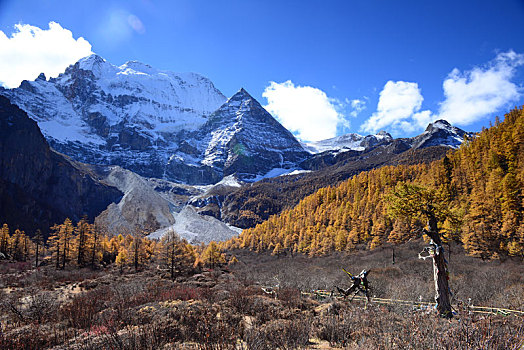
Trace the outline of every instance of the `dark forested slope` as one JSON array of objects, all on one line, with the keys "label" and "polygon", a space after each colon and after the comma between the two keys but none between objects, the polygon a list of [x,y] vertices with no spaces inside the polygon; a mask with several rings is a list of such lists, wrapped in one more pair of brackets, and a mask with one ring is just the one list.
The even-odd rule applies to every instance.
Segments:
[{"label": "dark forested slope", "polygon": [[275,215],[298,204],[300,200],[323,187],[333,186],[363,171],[367,171],[384,165],[417,164],[431,161],[442,158],[450,147],[436,146],[419,149],[411,149],[400,140],[396,140],[391,143],[362,152],[356,151],[343,152],[328,160],[324,156],[321,164],[312,160],[310,166],[319,169],[310,173],[287,176],[282,176],[257,182],[234,191],[225,197],[222,209],[222,220],[242,228],[250,228],[268,219],[271,215]]}]

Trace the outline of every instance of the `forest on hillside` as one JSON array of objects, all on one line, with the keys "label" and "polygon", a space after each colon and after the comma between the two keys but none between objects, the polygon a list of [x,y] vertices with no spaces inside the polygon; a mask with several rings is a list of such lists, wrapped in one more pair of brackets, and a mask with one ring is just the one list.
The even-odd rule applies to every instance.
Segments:
[{"label": "forest on hillside", "polygon": [[[57,224],[51,227],[51,234],[46,241],[38,229],[32,236],[19,229],[12,231],[6,223],[0,229],[0,260],[14,261],[36,267],[51,266],[57,270],[62,270],[74,268],[87,268],[96,269],[113,266],[117,267],[122,271],[127,268],[132,268],[136,271],[141,270],[147,266],[157,265],[172,278],[179,275],[198,271],[205,267],[212,267],[226,263],[226,256],[214,241],[207,245],[191,245],[186,240],[182,239],[173,231],[168,232],[162,239],[150,239],[146,237],[146,233],[139,231],[125,235],[109,235],[101,231],[85,217],[75,224],[67,217],[62,224]],[[236,257],[230,257],[229,262],[235,263]]]},{"label": "forest on hillside", "polygon": [[427,164],[388,166],[361,173],[336,186],[323,188],[302,200],[296,207],[286,210],[251,229],[244,230],[241,235],[225,244],[228,248],[245,248],[257,251],[271,251],[276,255],[287,252],[308,254],[312,256],[325,254],[335,251],[350,251],[361,245],[374,248],[386,242],[401,243],[421,235],[422,229],[426,224],[421,216],[414,215],[407,219],[394,217],[392,208],[400,193],[406,194],[406,189],[416,188],[423,198],[431,198],[432,204],[439,208],[439,229],[445,241],[460,242],[469,254],[485,259],[506,256],[524,257],[523,189],[524,185],[524,108],[516,108],[506,114],[503,122],[497,118],[496,123],[466,142],[457,150],[449,151],[444,158]]}]

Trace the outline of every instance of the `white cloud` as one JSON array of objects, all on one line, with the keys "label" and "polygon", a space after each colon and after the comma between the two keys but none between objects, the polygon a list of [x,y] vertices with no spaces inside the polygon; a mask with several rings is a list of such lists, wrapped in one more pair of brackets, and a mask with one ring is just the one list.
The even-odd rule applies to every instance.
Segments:
[{"label": "white cloud", "polygon": [[304,141],[318,141],[336,136],[337,132],[337,126],[348,127],[348,121],[344,119],[343,114],[339,112],[344,105],[336,99],[330,98],[322,90],[309,86],[296,86],[289,80],[282,83],[270,82],[270,85],[266,87],[262,95],[268,102],[265,108],[289,130],[295,134],[298,138]]},{"label": "white cloud", "polygon": [[498,54],[496,58],[484,66],[476,67],[469,71],[461,72],[455,67],[443,83],[444,101],[440,103],[438,114],[428,110],[421,111],[423,97],[417,83],[400,81],[388,81],[381,92],[376,112],[362,124],[361,131],[376,132],[387,127],[393,133],[400,131],[411,132],[425,128],[430,123],[439,119],[444,119],[454,125],[469,125],[493,114],[519,98],[522,94],[522,88],[511,81],[515,75],[517,67],[524,65],[524,55],[510,51]]},{"label": "white cloud", "polygon": [[396,129],[400,128],[406,131],[413,129],[409,120],[416,112],[419,112],[423,101],[423,98],[417,83],[401,81],[388,81],[380,93],[379,101],[377,107],[377,111],[367,120],[361,126],[362,131],[374,133],[388,127]]},{"label": "white cloud", "polygon": [[518,54],[513,51],[498,54],[496,58],[485,67],[477,67],[463,73],[455,68],[448,76],[443,85],[445,100],[440,104],[439,119],[444,119],[453,124],[462,125],[468,125],[494,113],[519,98],[521,92],[518,86],[511,81],[515,73],[516,68],[524,64],[524,54]]},{"label": "white cloud", "polygon": [[365,100],[357,99],[350,100],[346,99],[346,103],[352,108],[352,111],[348,114],[353,117],[357,117],[362,111],[366,109],[366,102]]},{"label": "white cloud", "polygon": [[0,31],[0,83],[6,87],[12,88],[18,86],[22,80],[34,80],[42,71],[48,77],[55,77],[60,73],[64,71],[67,66],[92,53],[90,43],[83,38],[74,39],[71,31],[63,28],[57,22],[49,22],[49,29],[45,30],[34,26],[23,24],[14,25],[15,30],[9,38],[4,32]]}]

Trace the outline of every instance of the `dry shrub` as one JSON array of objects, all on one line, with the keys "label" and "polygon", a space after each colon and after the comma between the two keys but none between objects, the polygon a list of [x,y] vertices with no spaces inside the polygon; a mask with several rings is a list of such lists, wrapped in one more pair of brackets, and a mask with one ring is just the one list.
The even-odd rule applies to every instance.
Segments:
[{"label": "dry shrub", "polygon": [[8,294],[3,293],[0,300],[0,310],[13,322],[19,324],[34,324],[39,325],[53,320],[56,316],[56,308],[57,304],[55,298],[48,292],[40,292],[36,289],[32,288],[28,290],[23,298],[21,292]]},{"label": "dry shrub", "polygon": [[303,348],[307,346],[309,342],[309,338],[311,331],[311,320],[307,319],[300,319],[290,320],[276,319],[278,320],[273,320],[259,327],[249,329],[245,331],[244,338],[248,349],[258,350],[273,349],[292,349]]},{"label": "dry shrub", "polygon": [[340,315],[330,315],[318,325],[318,329],[317,333],[319,339],[328,341],[331,346],[347,346],[350,342],[352,330],[352,326],[344,314]]},{"label": "dry shrub", "polygon": [[253,288],[248,288],[240,287],[230,291],[230,297],[228,303],[231,307],[239,313],[244,314],[248,314],[253,307],[253,300],[252,296],[257,294],[259,292]]},{"label": "dry shrub", "polygon": [[0,331],[0,349],[20,350],[27,349],[40,349],[46,347],[48,344],[39,330],[38,326],[30,325],[14,332],[9,334],[5,334]]},{"label": "dry shrub", "polygon": [[59,313],[60,319],[66,320],[71,327],[79,329],[89,329],[94,325],[95,325],[98,319],[98,313],[108,307],[108,304],[112,297],[111,289],[107,287],[104,287],[76,295],[69,303],[65,304],[60,308]]},{"label": "dry shrub", "polygon": [[257,324],[263,324],[269,321],[281,318],[283,310],[280,304],[277,300],[264,296],[256,295],[250,297],[249,308],[247,311],[248,315],[256,317]]},{"label": "dry shrub", "polygon": [[201,288],[182,286],[177,286],[175,287],[161,291],[156,299],[156,300],[160,301],[171,300],[183,300],[183,301],[200,299],[202,295],[202,290]]},{"label": "dry shrub", "polygon": [[161,349],[167,344],[172,344],[181,341],[181,333],[175,325],[158,322],[154,322],[144,326],[136,327],[128,326],[121,330],[111,330],[102,334],[88,337],[83,339],[81,349],[86,350],[125,349],[134,350],[139,349],[152,350]]},{"label": "dry shrub", "polygon": [[284,306],[292,308],[295,308],[301,305],[301,291],[295,288],[280,288],[277,293],[277,298],[282,302]]},{"label": "dry shrub", "polygon": [[465,312],[461,313],[452,321],[441,319],[436,315],[420,311],[414,312],[392,312],[383,307],[364,310],[359,308],[349,307],[343,310],[338,310],[338,315],[328,314],[325,318],[317,319],[316,326],[316,334],[321,339],[329,341],[332,346],[343,346],[348,348],[377,349],[517,349],[524,344],[524,327],[521,319],[486,316],[474,314],[470,315]]},{"label": "dry shrub", "polygon": [[231,313],[229,309],[218,309],[209,304],[195,303],[179,309],[175,317],[181,328],[184,341],[193,341],[199,343],[202,349],[234,349],[238,338],[242,332],[241,315]]}]

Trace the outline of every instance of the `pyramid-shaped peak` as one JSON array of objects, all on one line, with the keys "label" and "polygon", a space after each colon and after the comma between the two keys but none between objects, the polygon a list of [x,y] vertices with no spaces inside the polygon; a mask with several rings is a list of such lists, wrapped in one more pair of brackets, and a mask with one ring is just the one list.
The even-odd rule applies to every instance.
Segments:
[{"label": "pyramid-shaped peak", "polygon": [[259,102],[254,98],[243,88],[242,88],[232,96],[230,97],[224,105],[225,108],[237,108],[241,107],[244,109],[254,109],[252,108],[258,109],[262,108]]},{"label": "pyramid-shaped peak", "polygon": [[243,100],[250,99],[254,100],[254,99],[243,87],[231,97],[230,100]]}]

